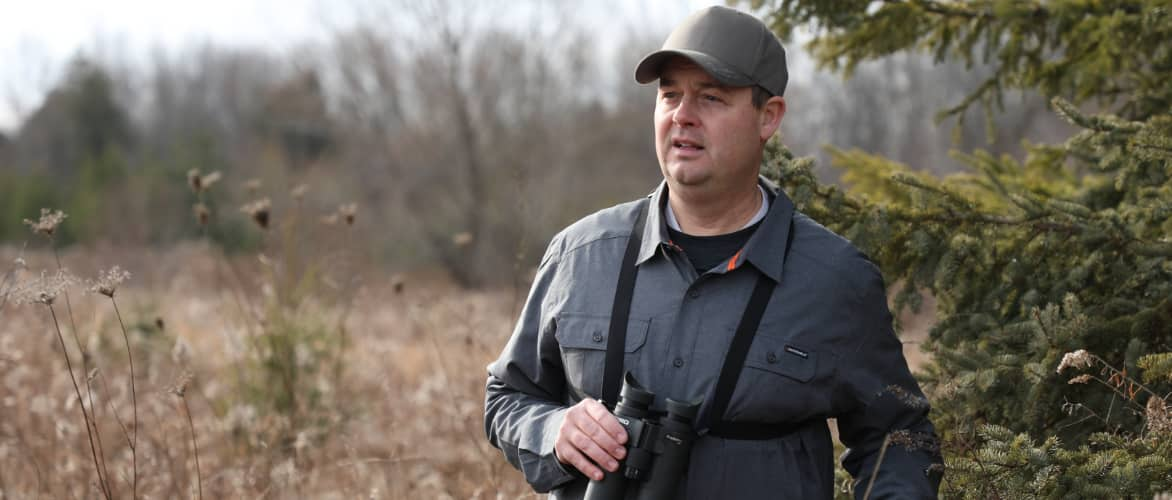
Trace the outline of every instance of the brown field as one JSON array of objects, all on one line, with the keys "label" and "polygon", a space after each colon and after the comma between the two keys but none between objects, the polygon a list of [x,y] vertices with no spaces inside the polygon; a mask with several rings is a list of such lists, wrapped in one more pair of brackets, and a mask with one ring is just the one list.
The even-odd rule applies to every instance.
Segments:
[{"label": "brown field", "polygon": [[[79,277],[96,276],[97,271],[118,264],[132,272],[132,279],[118,288],[115,298],[128,332],[134,361],[136,392],[131,394],[126,349],[111,299],[76,286],[53,303],[87,409],[94,412],[100,444],[92,455],[83,418],[47,305],[6,303],[0,311],[0,498],[103,498],[92,457],[97,454],[115,498],[130,498],[134,489],[133,464],[137,455],[138,498],[315,498],[518,498],[534,496],[519,476],[485,440],[482,425],[484,368],[508,338],[520,290],[464,292],[430,276],[384,276],[365,265],[361,285],[320,285],[319,293],[353,291],[353,301],[305,300],[300,318],[341,319],[346,339],[339,371],[312,367],[333,367],[330,357],[305,360],[298,350],[298,387],[313,387],[315,402],[299,401],[290,413],[266,411],[262,402],[244,389],[257,366],[257,351],[249,347],[271,328],[273,313],[263,306],[281,288],[279,279],[268,279],[256,255],[227,260],[201,243],[161,251],[96,248],[63,252],[62,264]],[[56,266],[52,252],[24,252],[28,268],[19,275],[26,279]],[[931,318],[903,318],[911,341],[921,340]],[[7,272],[20,251],[0,247],[0,273]],[[84,363],[71,333],[69,307],[88,356]],[[137,453],[131,451],[134,396],[138,404]],[[173,391],[185,372],[194,376],[181,397]],[[913,365],[923,362],[916,342],[906,348]],[[192,428],[198,445],[198,473],[191,438]],[[88,392],[83,373],[91,373]]]}]

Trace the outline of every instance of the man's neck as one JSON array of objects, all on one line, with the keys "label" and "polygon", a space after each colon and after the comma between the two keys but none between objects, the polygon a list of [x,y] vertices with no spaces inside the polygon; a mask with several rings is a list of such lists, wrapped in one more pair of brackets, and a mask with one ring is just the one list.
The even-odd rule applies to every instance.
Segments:
[{"label": "man's neck", "polygon": [[683,190],[669,190],[669,204],[682,233],[696,236],[711,236],[731,233],[743,228],[757,213],[763,202],[761,193],[755,182],[746,189],[741,190],[734,194],[719,196],[691,196]]}]

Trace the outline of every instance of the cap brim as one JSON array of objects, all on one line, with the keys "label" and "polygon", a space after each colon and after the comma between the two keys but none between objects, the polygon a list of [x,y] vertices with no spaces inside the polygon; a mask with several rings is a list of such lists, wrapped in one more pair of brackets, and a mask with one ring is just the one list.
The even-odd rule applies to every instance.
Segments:
[{"label": "cap brim", "polygon": [[736,87],[755,85],[754,81],[748,76],[715,58],[702,52],[684,49],[666,49],[654,52],[644,57],[636,67],[635,74],[635,79],[638,83],[645,84],[650,83],[659,78],[663,64],[673,57],[683,57],[695,63],[723,84]]}]

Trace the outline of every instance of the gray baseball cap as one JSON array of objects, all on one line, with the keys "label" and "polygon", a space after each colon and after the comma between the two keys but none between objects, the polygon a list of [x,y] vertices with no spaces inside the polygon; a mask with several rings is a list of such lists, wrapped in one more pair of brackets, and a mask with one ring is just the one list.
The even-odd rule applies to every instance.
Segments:
[{"label": "gray baseball cap", "polygon": [[788,80],[785,52],[780,42],[764,23],[750,14],[722,6],[713,6],[693,13],[673,30],[661,48],[643,58],[636,68],[635,77],[637,82],[644,84],[654,81],[659,77],[663,64],[673,57],[682,56],[694,62],[722,83],[733,87],[760,86],[776,96],[782,96]]}]

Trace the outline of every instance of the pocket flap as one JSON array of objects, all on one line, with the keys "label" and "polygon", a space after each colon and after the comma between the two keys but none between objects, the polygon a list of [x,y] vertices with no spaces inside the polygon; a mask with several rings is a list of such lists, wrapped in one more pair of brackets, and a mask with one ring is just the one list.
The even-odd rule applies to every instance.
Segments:
[{"label": "pocket flap", "polygon": [[[610,321],[610,316],[592,315],[573,313],[564,313],[556,317],[556,325],[555,338],[563,348],[589,349],[605,351],[609,335]],[[629,353],[636,351],[645,343],[649,327],[650,320],[646,319],[630,318],[628,322],[624,352]]]},{"label": "pocket flap", "polygon": [[806,382],[812,379],[816,373],[817,367],[817,353],[808,349],[788,342],[784,340],[762,336],[756,336],[745,362],[746,366],[771,372],[802,382]]}]

